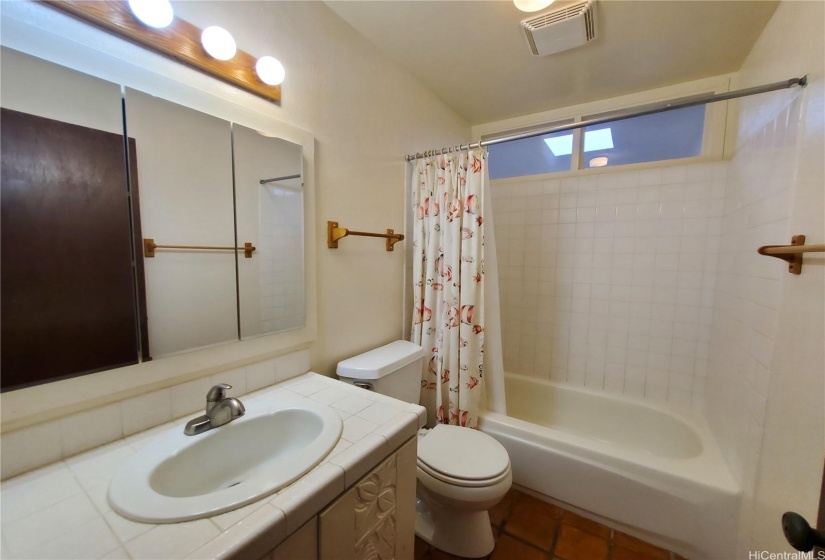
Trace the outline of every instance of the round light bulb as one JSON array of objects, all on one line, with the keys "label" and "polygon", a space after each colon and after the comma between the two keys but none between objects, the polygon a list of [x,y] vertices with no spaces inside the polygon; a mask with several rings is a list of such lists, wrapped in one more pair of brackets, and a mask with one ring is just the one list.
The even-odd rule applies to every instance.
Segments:
[{"label": "round light bulb", "polygon": [[174,18],[174,12],[169,0],[129,0],[128,5],[134,16],[141,22],[147,26],[154,28],[164,28],[171,24]]},{"label": "round light bulb", "polygon": [[257,74],[261,81],[268,85],[276,86],[282,83],[285,77],[285,70],[282,64],[275,58],[271,56],[263,56],[257,60],[255,68]]},{"label": "round light bulb", "polygon": [[608,165],[608,157],[604,156],[596,157],[589,160],[589,167],[602,167]]},{"label": "round light bulb", "polygon": [[209,55],[218,60],[229,60],[234,57],[237,49],[235,41],[229,32],[222,28],[217,26],[211,26],[204,29],[201,36],[201,41],[205,50]]},{"label": "round light bulb", "polygon": [[513,0],[516,7],[520,10],[526,12],[533,12],[541,10],[551,5],[555,0]]}]

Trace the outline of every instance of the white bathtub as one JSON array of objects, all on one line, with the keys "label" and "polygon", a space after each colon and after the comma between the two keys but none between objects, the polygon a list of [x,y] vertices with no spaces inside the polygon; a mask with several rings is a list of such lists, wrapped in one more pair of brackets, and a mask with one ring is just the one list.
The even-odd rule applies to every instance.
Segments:
[{"label": "white bathtub", "polygon": [[740,492],[706,424],[700,419],[688,419],[637,400],[601,394],[515,374],[505,374],[505,385],[508,416],[487,411],[482,412],[479,428],[502,443],[510,453],[515,484],[589,512],[618,527],[693,558],[733,558]]}]

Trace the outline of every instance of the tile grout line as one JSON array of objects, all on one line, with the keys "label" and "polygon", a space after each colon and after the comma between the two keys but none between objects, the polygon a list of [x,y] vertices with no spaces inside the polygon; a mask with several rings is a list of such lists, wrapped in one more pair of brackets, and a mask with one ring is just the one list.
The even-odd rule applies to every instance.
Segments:
[{"label": "tile grout line", "polygon": [[561,509],[561,513],[558,518],[558,522],[556,525],[555,532],[550,552],[551,558],[556,556],[555,552],[561,535],[560,536],[563,520],[564,514],[566,510],[559,508]]}]

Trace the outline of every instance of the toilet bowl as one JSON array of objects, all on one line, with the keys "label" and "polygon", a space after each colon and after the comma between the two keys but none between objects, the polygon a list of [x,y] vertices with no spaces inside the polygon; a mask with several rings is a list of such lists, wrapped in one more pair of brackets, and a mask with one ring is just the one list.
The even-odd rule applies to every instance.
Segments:
[{"label": "toilet bowl", "polygon": [[509,456],[501,444],[486,434],[470,429],[447,425],[439,425],[432,429],[419,434],[417,477],[417,500],[416,533],[420,538],[441,550],[461,557],[476,558],[489,555],[495,546],[488,510],[500,501],[513,484]]},{"label": "toilet bowl", "polygon": [[[424,541],[445,552],[468,558],[477,558],[489,555],[495,546],[488,510],[499,502],[511,487],[512,481],[510,461],[506,449],[492,437],[476,430],[449,425],[438,425],[430,430],[420,430],[418,438],[416,524],[416,535]],[[417,345],[404,341],[398,341],[340,362],[337,371],[340,380],[408,402],[419,404],[420,384],[424,351]]]}]

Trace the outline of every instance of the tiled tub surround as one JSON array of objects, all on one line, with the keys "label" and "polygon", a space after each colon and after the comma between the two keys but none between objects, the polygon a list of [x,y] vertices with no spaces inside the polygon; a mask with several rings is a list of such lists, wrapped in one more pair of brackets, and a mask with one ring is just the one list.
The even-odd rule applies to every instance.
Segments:
[{"label": "tiled tub surround", "polygon": [[283,187],[264,185],[259,187],[260,235],[259,239],[260,273],[260,300],[261,332],[269,332],[298,327],[305,325],[303,245],[303,192],[299,189],[293,190]]},{"label": "tiled tub surround", "polygon": [[[823,269],[821,255],[808,254],[800,276],[788,274],[785,262],[758,255],[753,248],[763,245],[788,243],[792,234],[806,234],[810,244],[825,240],[822,160],[825,104],[821,74],[817,81],[793,95],[754,96],[740,108],[739,148],[730,165],[720,249],[720,263],[713,325],[706,411],[710,423],[743,490],[737,553],[744,558],[749,550],[791,550],[784,541],[777,519],[790,508],[813,520],[816,515],[822,463],[824,434],[822,418],[824,317],[823,308]],[[806,68],[823,68],[822,47],[787,44],[788,30],[813,27],[800,35],[822,40],[823,5],[782,3],[781,18],[759,52],[777,57],[770,60],[774,74],[789,63],[785,57],[804,62]],[[767,72],[756,59],[748,71]]]},{"label": "tiled tub surround", "polygon": [[710,330],[728,162],[715,162],[652,168],[639,171],[615,171],[558,179],[534,180],[523,178],[492,181],[499,264],[505,370],[666,403],[675,407],[700,409],[702,405],[708,365]]},{"label": "tiled tub surround", "polygon": [[125,461],[160,431],[171,428],[182,430],[186,420],[178,420],[4,482],[2,486],[2,558],[130,558],[134,559],[243,557],[258,558],[264,556],[416,433],[425,420],[424,408],[359,389],[311,372],[248,395],[243,400],[250,402],[283,391],[331,406],[344,420],[343,436],[330,454],[316,467],[295,483],[250,505],[213,517],[182,523],[159,525],[132,522],[113,512],[105,498],[110,479]]},{"label": "tiled tub surround", "polygon": [[811,231],[791,231],[791,211],[796,158],[802,103],[797,100],[781,112],[738,151],[731,162],[725,203],[711,348],[706,413],[734,474],[742,486],[744,494],[743,531],[749,524],[762,444],[773,356],[777,341],[777,330],[782,303],[782,284],[789,276],[785,262],[756,254],[755,248],[764,245],[788,243],[792,234]]},{"label": "tiled tub surround", "polygon": [[3,433],[0,437],[2,448],[0,475],[3,480],[75,455],[185,416],[204,410],[206,393],[215,383],[227,383],[233,386],[228,395],[238,397],[307,372],[310,368],[310,350],[302,350],[181,384],[22,429]]}]

